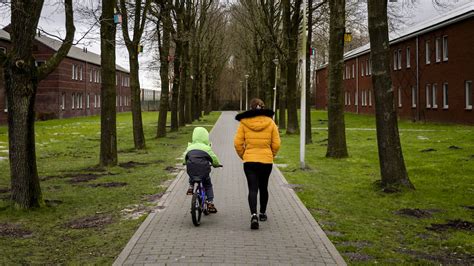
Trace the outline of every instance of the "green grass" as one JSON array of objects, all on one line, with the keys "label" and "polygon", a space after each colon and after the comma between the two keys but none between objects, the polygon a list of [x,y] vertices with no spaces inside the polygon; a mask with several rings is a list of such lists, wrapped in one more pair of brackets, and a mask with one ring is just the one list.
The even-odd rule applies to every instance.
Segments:
[{"label": "green grass", "polygon": [[[100,137],[100,117],[88,117],[48,121],[36,123],[36,147],[39,177],[51,177],[40,183],[45,200],[58,200],[63,202],[53,207],[46,207],[29,211],[20,211],[12,209],[10,203],[5,200],[0,200],[0,234],[4,223],[15,224],[33,233],[29,236],[19,237],[0,237],[0,265],[21,264],[111,264],[146,216],[134,220],[125,218],[121,211],[126,208],[148,208],[153,204],[145,197],[165,191],[164,182],[173,178],[175,174],[169,173],[165,168],[176,165],[187,143],[191,138],[193,127],[184,127],[177,133],[168,133],[167,138],[155,139],[157,119],[157,113],[143,113],[144,129],[147,142],[147,151],[134,151],[133,146],[131,119],[131,113],[120,113],[117,118],[119,163],[133,161],[147,164],[128,169],[117,167],[108,168],[106,172],[94,172],[91,168],[98,164]],[[72,229],[65,225],[72,220],[97,215],[103,215],[112,219],[112,223],[100,227],[84,229]],[[10,187],[9,166],[7,160],[0,160],[0,189]],[[70,176],[81,173],[106,174],[88,182],[72,184]],[[7,127],[0,126],[0,157],[7,157]],[[106,182],[127,182],[125,187],[91,187],[87,185]],[[213,113],[194,125],[213,125],[218,117],[219,113]],[[7,196],[7,192],[0,195]]]},{"label": "green grass", "polygon": [[[473,264],[474,242],[473,230],[448,230],[444,232],[436,232],[425,229],[433,223],[445,223],[449,220],[460,219],[473,222],[474,212],[462,206],[474,206],[474,127],[470,126],[427,123],[414,123],[407,121],[400,121],[399,125],[403,152],[409,176],[417,190],[402,193],[388,194],[382,192],[373,184],[380,178],[375,131],[360,128],[375,129],[375,118],[370,116],[346,114],[346,131],[349,159],[325,159],[327,139],[327,112],[312,111],[313,143],[306,147],[306,162],[310,169],[303,171],[299,169],[299,136],[282,134],[282,148],[276,162],[289,165],[281,170],[290,183],[301,185],[301,189],[297,189],[298,195],[331,239],[348,263],[353,264],[379,263],[384,264],[404,263],[429,264],[436,262],[456,264],[460,263]],[[416,208],[426,210],[436,210],[431,218],[416,218],[394,214],[394,212],[403,208]],[[437,150],[430,152],[420,152],[430,148]],[[454,145],[463,149],[448,149]]]}]

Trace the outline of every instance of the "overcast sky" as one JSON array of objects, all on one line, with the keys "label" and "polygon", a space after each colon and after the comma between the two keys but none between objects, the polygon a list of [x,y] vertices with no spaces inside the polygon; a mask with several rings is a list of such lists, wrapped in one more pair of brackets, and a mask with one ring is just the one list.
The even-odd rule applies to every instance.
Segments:
[{"label": "overcast sky", "polygon": [[[40,21],[39,26],[45,30],[54,34],[64,36],[64,10],[58,9],[58,5],[45,4]],[[407,25],[419,23],[441,15],[447,9],[437,8],[433,7],[432,0],[417,0],[417,4],[413,6],[407,7],[405,11],[410,13]],[[140,79],[142,88],[158,88],[158,83],[157,78],[159,75],[158,71],[147,71],[147,64],[152,60],[151,56],[154,52],[151,48],[145,46],[144,53],[140,55]],[[94,32],[90,33],[87,39],[78,44],[78,48],[86,46],[88,50],[100,54],[100,42],[98,29]],[[116,54],[117,64],[129,69],[128,58],[128,51],[123,47],[117,47]],[[88,28],[86,19],[81,19],[75,14],[76,26],[76,39],[81,37]],[[3,8],[0,12],[0,27],[2,28],[10,23],[9,10]],[[474,2],[474,0],[440,0],[449,5],[448,10],[470,2]],[[117,36],[121,37],[122,34],[120,26],[117,29]],[[402,4],[405,0],[398,0],[398,4]],[[55,1],[44,1],[47,3],[51,3]],[[96,3],[98,1],[91,1]]]}]

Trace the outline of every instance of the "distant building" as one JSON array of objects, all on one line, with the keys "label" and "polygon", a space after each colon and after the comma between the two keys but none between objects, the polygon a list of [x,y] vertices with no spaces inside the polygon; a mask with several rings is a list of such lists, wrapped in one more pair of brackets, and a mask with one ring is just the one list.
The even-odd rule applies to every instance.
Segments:
[{"label": "distant building", "polygon": [[[100,91],[101,87],[101,76],[100,55],[88,51],[74,46],[72,46],[67,56],[50,75],[39,83],[36,98],[35,109],[37,118],[41,119],[62,118],[95,115],[100,115],[101,101]],[[131,107],[129,71],[117,65],[116,68],[116,81],[117,95],[116,100],[117,112],[121,112],[130,111]],[[46,36],[37,36],[34,44],[33,51],[37,64],[42,64],[56,52],[62,43]],[[0,104],[0,124],[7,122],[8,112],[3,73],[0,68]],[[8,32],[0,29],[0,49],[6,52],[11,48],[10,36]]]},{"label": "distant building", "polygon": [[[400,117],[416,120],[474,124],[473,102],[474,94],[473,90],[474,70],[474,3],[470,3],[459,8],[446,13],[439,17],[421,24],[409,28],[404,32],[390,38],[391,64],[391,71],[396,108]],[[372,83],[372,70],[370,56],[370,44],[361,47],[348,52],[344,56],[344,63],[343,79],[345,112],[372,114],[376,111]],[[328,96],[327,65],[316,70],[313,82],[313,102],[317,109],[327,109]]]}]

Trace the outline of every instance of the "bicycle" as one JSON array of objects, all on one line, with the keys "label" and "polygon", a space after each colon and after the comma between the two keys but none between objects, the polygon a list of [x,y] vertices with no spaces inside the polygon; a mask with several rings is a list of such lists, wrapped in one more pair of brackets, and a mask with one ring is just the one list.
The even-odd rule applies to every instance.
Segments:
[{"label": "bicycle", "polygon": [[[195,178],[193,181],[193,194],[191,202],[191,213],[192,221],[195,226],[199,226],[200,224],[202,213],[204,213],[204,215],[209,215],[209,212],[206,199],[206,192],[202,182],[202,178]],[[222,167],[222,165],[220,165],[215,167],[215,168]]]}]

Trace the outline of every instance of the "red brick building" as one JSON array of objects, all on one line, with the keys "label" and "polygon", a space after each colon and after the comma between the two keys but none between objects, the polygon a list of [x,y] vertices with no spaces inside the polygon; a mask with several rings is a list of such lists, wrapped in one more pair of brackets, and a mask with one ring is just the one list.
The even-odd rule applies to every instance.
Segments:
[{"label": "red brick building", "polygon": [[[63,118],[81,116],[100,115],[100,91],[101,85],[100,62],[100,55],[88,51],[74,46],[72,46],[67,56],[54,71],[45,79],[39,83],[36,99],[35,108],[37,118],[43,119],[50,118]],[[116,97],[117,112],[130,111],[131,107],[129,71],[117,65],[116,72],[117,98]],[[33,49],[37,64],[41,64],[60,48],[61,42],[45,36],[37,36]],[[8,113],[3,73],[0,73],[0,124],[6,124]],[[0,49],[7,53],[11,46],[10,37],[7,31],[0,29]]]},{"label": "red brick building", "polygon": [[[412,27],[397,35],[390,36],[391,64],[391,71],[396,107],[400,117],[415,120],[474,124],[473,102],[474,96],[473,88],[474,74],[474,3],[470,3],[434,19]],[[345,65],[343,77],[345,105],[345,111],[356,113],[366,113],[373,114],[375,110],[371,77],[370,44],[363,46],[348,52],[344,56]],[[327,109],[328,84],[327,79],[327,65],[316,70],[313,92],[314,97],[313,102],[317,109]]]}]

